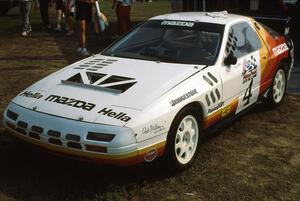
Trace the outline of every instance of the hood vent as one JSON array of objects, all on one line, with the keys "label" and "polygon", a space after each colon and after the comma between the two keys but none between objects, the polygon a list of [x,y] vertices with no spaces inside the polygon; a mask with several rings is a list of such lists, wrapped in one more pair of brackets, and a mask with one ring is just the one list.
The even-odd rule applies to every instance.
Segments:
[{"label": "hood vent", "polygon": [[94,58],[94,59],[87,61],[78,65],[79,66],[74,67],[74,69],[82,70],[83,69],[93,71],[93,72],[98,71],[98,70],[108,66],[119,60],[110,59],[106,59]]},{"label": "hood vent", "polygon": [[116,93],[122,93],[126,91],[130,88],[135,84],[137,83],[136,79],[128,77],[104,74],[92,72],[81,72],[76,74],[65,80],[62,80],[62,83],[72,85],[89,87],[90,88],[105,89],[106,91],[110,91]]}]

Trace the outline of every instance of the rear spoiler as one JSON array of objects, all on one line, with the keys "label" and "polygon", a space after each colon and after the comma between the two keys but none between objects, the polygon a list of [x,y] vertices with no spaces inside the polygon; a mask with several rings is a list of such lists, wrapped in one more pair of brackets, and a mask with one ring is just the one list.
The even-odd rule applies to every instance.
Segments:
[{"label": "rear spoiler", "polygon": [[290,25],[291,17],[287,16],[250,16],[253,18],[260,23],[261,23],[266,26],[269,27],[274,30],[283,35],[289,35],[289,29]]}]

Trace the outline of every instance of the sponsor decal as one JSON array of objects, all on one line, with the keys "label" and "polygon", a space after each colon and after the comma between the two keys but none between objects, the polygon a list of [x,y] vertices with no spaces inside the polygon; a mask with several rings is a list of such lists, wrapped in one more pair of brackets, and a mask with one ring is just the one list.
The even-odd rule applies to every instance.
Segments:
[{"label": "sponsor decal", "polygon": [[142,134],[155,134],[161,132],[165,130],[165,127],[162,125],[154,124],[156,125],[151,125],[143,128],[142,130]]},{"label": "sponsor decal", "polygon": [[28,97],[29,98],[39,99],[43,97],[43,94],[42,94],[38,92],[35,93],[31,91],[26,91],[22,93],[18,96]]},{"label": "sponsor decal", "polygon": [[131,118],[131,117],[127,115],[127,114],[123,112],[118,112],[120,113],[114,112],[112,109],[104,108],[98,112],[99,114],[108,116],[109,117],[117,119],[121,121],[127,122],[132,119]]},{"label": "sponsor decal", "polygon": [[277,56],[289,50],[289,49],[286,43],[285,43],[278,45],[278,46],[273,48],[272,50],[275,56]]},{"label": "sponsor decal", "polygon": [[222,102],[220,103],[216,106],[212,108],[208,109],[208,114],[209,114],[221,108],[222,106],[223,108],[224,102]]},{"label": "sponsor decal", "polygon": [[249,58],[251,59],[245,59],[244,62],[242,75],[243,77],[243,83],[247,82],[251,80],[255,77],[257,76],[257,68],[258,66],[257,61],[254,57],[253,55]]},{"label": "sponsor decal", "polygon": [[150,162],[154,160],[157,156],[158,155],[157,148],[156,150],[155,148],[150,150],[145,154],[144,159],[146,162]]},{"label": "sponsor decal", "polygon": [[222,109],[222,114],[221,112],[222,117],[224,117],[228,115],[231,111],[231,105],[229,105],[227,106]]},{"label": "sponsor decal", "polygon": [[193,27],[195,23],[193,22],[176,21],[164,21],[161,23],[161,25],[174,26],[190,27]]},{"label": "sponsor decal", "polygon": [[193,96],[198,93],[196,89],[192,90],[185,94],[181,96],[180,97],[170,101],[170,103],[173,107],[174,106]]},{"label": "sponsor decal", "polygon": [[83,101],[70,98],[66,97],[63,97],[55,95],[50,95],[44,100],[47,101],[53,102],[57,103],[73,107],[78,108],[89,111],[91,111],[96,105],[92,103],[88,103]]}]

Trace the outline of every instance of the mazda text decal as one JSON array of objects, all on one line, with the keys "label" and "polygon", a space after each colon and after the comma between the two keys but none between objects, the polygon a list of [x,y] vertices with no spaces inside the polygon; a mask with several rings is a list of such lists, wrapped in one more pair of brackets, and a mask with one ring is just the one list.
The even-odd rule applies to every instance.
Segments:
[{"label": "mazda text decal", "polygon": [[26,91],[22,93],[18,96],[22,96],[30,98],[39,99],[44,96],[40,93],[38,92],[35,93],[30,91]]},{"label": "mazda text decal", "polygon": [[113,111],[112,109],[104,108],[98,112],[99,114],[108,116],[109,117],[117,119],[122,121],[127,122],[132,118],[127,115],[127,114],[122,112],[118,112],[118,113]]},{"label": "mazda text decal", "polygon": [[83,101],[70,98],[66,97],[63,97],[55,95],[50,95],[44,100],[57,103],[73,107],[78,108],[80,108],[84,110],[91,111],[96,105],[92,103],[88,103]]},{"label": "mazda text decal", "polygon": [[287,51],[288,49],[289,51],[288,45],[287,47],[286,43],[285,43],[278,45],[278,46],[273,48],[272,50],[275,56],[277,56]]},{"label": "mazda text decal", "polygon": [[180,97],[170,101],[170,103],[173,107],[174,106],[193,96],[198,93],[196,89],[195,89],[191,91],[190,91],[187,93],[181,96]]},{"label": "mazda text decal", "polygon": [[160,24],[162,25],[175,26],[189,27],[193,27],[194,26],[194,22],[190,22],[178,21],[164,21]]}]

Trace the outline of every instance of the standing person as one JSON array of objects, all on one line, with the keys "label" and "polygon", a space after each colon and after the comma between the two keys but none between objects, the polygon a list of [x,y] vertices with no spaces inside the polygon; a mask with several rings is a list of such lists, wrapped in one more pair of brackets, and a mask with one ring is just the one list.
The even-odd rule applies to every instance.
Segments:
[{"label": "standing person", "polygon": [[62,18],[64,14],[66,9],[65,8],[65,4],[63,0],[56,0],[56,4],[57,20],[57,25],[54,29],[54,30],[59,32],[62,31],[61,24]]},{"label": "standing person", "polygon": [[48,0],[38,0],[39,2],[40,12],[44,28],[45,29],[49,29],[47,30],[51,29],[51,26],[49,20],[49,16],[48,9],[50,1]]},{"label": "standing person", "polygon": [[31,28],[30,19],[30,13],[32,4],[31,0],[20,0],[20,12],[22,23],[22,29],[21,36],[23,37],[27,37],[32,30]]},{"label": "standing person", "polygon": [[67,34],[65,35],[69,36],[74,35],[73,23],[73,19],[75,11],[75,0],[67,0],[66,5],[66,14],[67,30]]},{"label": "standing person", "polygon": [[76,7],[76,20],[78,21],[79,25],[79,46],[77,50],[78,53],[83,56],[89,56],[90,54],[86,48],[86,33],[87,23],[92,21],[92,11],[95,0],[77,0],[75,1]]},{"label": "standing person", "polygon": [[116,13],[118,21],[118,34],[119,36],[124,34],[129,31],[130,27],[130,18],[131,0],[114,0],[114,2],[112,8],[113,10],[116,6]]}]

